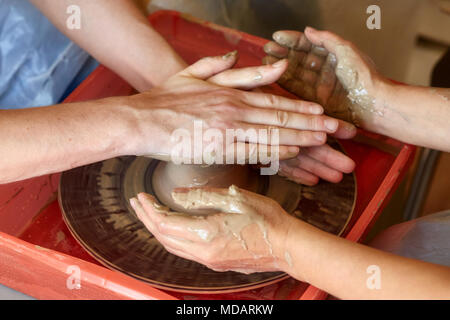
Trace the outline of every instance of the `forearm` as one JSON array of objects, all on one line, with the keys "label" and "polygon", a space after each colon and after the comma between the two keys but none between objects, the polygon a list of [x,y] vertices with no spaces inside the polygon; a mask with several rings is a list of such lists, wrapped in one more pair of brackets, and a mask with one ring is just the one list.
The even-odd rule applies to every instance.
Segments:
[{"label": "forearm", "polygon": [[[427,263],[398,256],[384,252],[334,236],[319,230],[301,221],[295,221],[286,241],[286,252],[291,258],[291,264],[286,264],[285,271],[300,280],[305,281],[341,299],[450,299],[450,268]],[[367,286],[367,281],[371,274],[366,270],[372,264],[380,269],[380,289]]]},{"label": "forearm", "polygon": [[383,86],[382,93],[379,100],[379,114],[374,115],[370,130],[372,130],[408,143],[449,152],[450,148],[450,89],[424,87],[388,84]]},{"label": "forearm", "polygon": [[[132,112],[122,102],[123,98],[108,98],[102,100],[78,103],[74,103],[38,108],[18,110],[0,110],[0,135],[2,139],[0,146],[0,183],[5,183],[50,173],[63,171],[75,167],[126,154],[133,135]],[[127,145],[127,136],[130,140]]]},{"label": "forearm", "polygon": [[[70,0],[31,0],[49,19],[58,29],[102,63],[113,70],[135,87],[138,91],[145,91],[156,85],[160,84],[169,77],[185,68],[185,63],[162,37],[155,31],[151,27],[145,16],[138,9],[131,0]],[[66,27],[66,21],[69,16],[66,12],[68,5],[77,4],[81,10],[81,28],[72,30]]]}]

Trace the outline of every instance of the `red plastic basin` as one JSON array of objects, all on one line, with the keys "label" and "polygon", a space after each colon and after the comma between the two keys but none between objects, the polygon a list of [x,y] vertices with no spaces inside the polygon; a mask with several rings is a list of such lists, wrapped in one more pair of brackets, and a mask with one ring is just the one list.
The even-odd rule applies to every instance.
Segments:
[{"label": "red plastic basin", "polygon": [[[327,294],[312,286],[290,279],[261,288],[242,292],[213,295],[195,295],[169,292],[152,287],[148,284],[102,266],[98,263],[78,244],[64,224],[56,198],[59,173],[0,186],[0,283],[37,298],[48,299],[243,299],[316,299],[325,298]],[[413,159],[414,147],[389,138],[361,131],[357,139],[341,142],[346,151],[356,161],[357,200],[353,216],[343,236],[352,241],[360,241],[368,231],[387,202]],[[239,66],[259,65],[264,54],[262,48],[267,40],[205,22],[192,19],[172,11],[161,11],[151,15],[150,20],[156,30],[160,32],[189,64],[204,56],[219,55],[237,49],[240,54]],[[131,95],[134,91],[127,83],[105,67],[100,66],[67,98],[66,102],[80,101],[111,96]],[[68,289],[67,282],[72,270],[69,266],[78,266],[81,271],[81,285],[79,289]]]}]

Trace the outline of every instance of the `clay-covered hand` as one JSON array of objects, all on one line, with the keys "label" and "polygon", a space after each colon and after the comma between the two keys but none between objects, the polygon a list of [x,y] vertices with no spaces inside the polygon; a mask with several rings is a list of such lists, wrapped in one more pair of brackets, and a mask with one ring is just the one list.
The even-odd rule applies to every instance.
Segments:
[{"label": "clay-covered hand", "polygon": [[[354,135],[356,130],[353,126],[348,131],[348,125],[344,126],[344,122],[323,115],[323,108],[316,103],[297,100],[266,93],[245,91],[236,89],[250,89],[273,83],[284,73],[288,64],[287,60],[282,60],[270,65],[237,69],[230,69],[236,62],[238,56],[234,53],[223,56],[204,58],[172,77],[162,85],[144,93],[127,98],[125,102],[130,108],[130,115],[135,117],[135,139],[129,143],[133,154],[160,157],[169,157],[175,147],[180,145],[180,135],[174,141],[173,134],[181,129],[195,139],[194,124],[201,122],[203,131],[216,128],[222,136],[222,140],[216,139],[214,135],[210,137],[201,136],[203,146],[208,145],[210,149],[223,148],[223,156],[240,145],[248,150],[247,154],[260,152],[260,145],[280,145],[279,152],[280,159],[292,158],[299,152],[298,147],[324,145],[327,134],[338,134],[344,130],[346,135],[349,131]],[[226,138],[226,129],[241,129],[244,134],[239,134],[227,145]],[[249,129],[253,129],[260,133],[259,129],[267,129],[268,135],[247,135]],[[278,129],[279,141],[271,140],[273,129]],[[189,156],[196,154],[194,147],[199,145],[190,140],[192,151]],[[210,154],[214,157],[218,154],[215,152]]]},{"label": "clay-covered hand", "polygon": [[143,193],[129,200],[139,219],[168,251],[178,256],[201,263],[216,271],[234,271],[246,273],[287,270],[287,262],[285,255],[285,243],[293,217],[287,214],[278,203],[272,199],[232,186],[227,189],[206,188],[186,189],[177,189],[171,194],[176,203],[187,209],[214,209],[213,213],[203,216],[194,216],[173,212],[157,203],[155,199],[150,195]]},{"label": "clay-covered hand", "polygon": [[289,61],[289,68],[278,81],[281,86],[305,100],[317,102],[324,107],[327,114],[353,123],[366,129],[373,129],[374,118],[383,116],[385,105],[383,97],[384,85],[388,80],[379,74],[370,58],[364,54],[353,44],[328,31],[320,31],[307,27],[304,33],[293,31],[278,31],[273,34],[274,41],[267,43],[264,49],[268,56],[264,58],[264,63],[273,63],[286,57]]}]

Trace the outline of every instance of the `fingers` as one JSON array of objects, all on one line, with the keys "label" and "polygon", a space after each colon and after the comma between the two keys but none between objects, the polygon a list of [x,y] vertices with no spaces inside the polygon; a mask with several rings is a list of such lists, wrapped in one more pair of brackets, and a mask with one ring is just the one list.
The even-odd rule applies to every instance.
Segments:
[{"label": "fingers", "polygon": [[236,206],[230,199],[233,195],[229,193],[229,189],[217,188],[177,188],[172,193],[172,197],[175,203],[188,210],[195,209],[215,209],[221,212],[236,212]]},{"label": "fingers", "polygon": [[263,48],[265,52],[266,53],[270,56],[272,56],[276,58],[281,59],[287,58],[289,52],[289,48],[284,47],[273,41],[269,41],[271,42],[266,43]]},{"label": "fingers", "polygon": [[328,31],[319,31],[308,26],[305,30],[305,35],[310,42],[317,46],[321,46],[330,52],[335,54],[337,46],[348,44],[348,42],[344,40],[335,34]]},{"label": "fingers", "polygon": [[[235,131],[234,136],[230,137],[230,142],[225,146],[220,144],[212,145],[209,149],[204,151],[202,159],[203,163],[208,165],[217,164],[229,164],[233,163],[238,164],[255,164],[259,163],[266,164],[274,160],[284,160],[293,158],[297,156],[299,152],[299,146],[306,145],[304,146],[319,145],[325,143],[326,139],[326,134],[320,132],[320,140],[314,137],[312,132],[294,132],[291,137],[287,137],[282,133],[282,141],[290,141],[292,142],[280,145],[280,140],[276,137],[269,137],[272,133],[270,128],[267,129],[267,135],[256,132],[255,126],[246,125],[242,125]],[[245,131],[247,127],[252,131]],[[314,138],[316,141],[311,142]],[[296,141],[294,144],[292,141]]]},{"label": "fingers", "polygon": [[[175,232],[176,236],[171,236],[169,230],[173,230],[169,228],[165,227],[166,230],[160,230],[152,219],[153,216],[147,214],[142,203],[136,198],[130,199],[130,203],[137,215],[139,219],[143,222],[146,227],[152,234],[165,248],[165,249],[171,253],[186,259],[197,261],[199,260],[188,252],[189,249],[193,250],[195,245],[192,241],[204,240],[196,237],[191,233],[187,232],[183,232],[179,233]],[[174,230],[181,230],[178,226]],[[184,237],[187,240],[183,240]],[[177,237],[178,239],[173,238]]]},{"label": "fingers", "polygon": [[130,204],[134,210],[138,218],[146,227],[152,234],[156,231],[156,228],[154,223],[148,216],[148,215],[142,205],[137,198],[131,198],[130,200]]},{"label": "fingers", "polygon": [[254,142],[250,142],[243,138],[244,139],[234,143],[230,148],[226,148],[228,153],[234,152],[231,156],[227,155],[228,158],[234,158],[236,164],[248,164],[246,163],[254,164],[259,163],[268,164],[272,159],[283,160],[294,158],[298,155],[300,148],[296,145],[266,145],[265,141],[261,141],[255,140]]},{"label": "fingers", "polygon": [[331,168],[321,162],[314,159],[305,154],[299,154],[296,159],[288,160],[290,161],[289,165],[297,167],[307,171],[325,180],[329,181],[333,183],[337,183],[341,181],[344,175],[339,171]]},{"label": "fingers", "polygon": [[303,148],[302,152],[312,158],[317,160],[331,168],[345,173],[349,173],[353,171],[355,167],[355,162],[351,158],[339,151],[334,149],[327,144],[317,147]]},{"label": "fingers", "polygon": [[312,186],[318,183],[319,182],[319,178],[315,175],[301,168],[292,166],[285,162],[281,162],[283,163],[280,163],[280,168],[279,173],[280,175],[285,177],[289,180],[293,181],[299,184],[303,184],[305,185]]},{"label": "fingers", "polygon": [[333,134],[333,136],[339,139],[351,139],[356,136],[357,132],[356,126],[348,122],[342,120],[338,120],[339,124],[337,131]]},{"label": "fingers", "polygon": [[[266,125],[244,123],[240,123],[238,128],[243,130],[237,130],[235,135],[237,141],[243,142],[247,142],[250,144],[255,144],[270,145],[269,148],[275,145],[280,145],[279,150],[280,159],[291,158],[291,154],[293,154],[295,150],[285,150],[285,146],[299,146],[303,147],[323,145],[326,141],[327,137],[326,133],[320,131],[302,130],[283,128]],[[257,151],[264,154],[264,150],[253,150],[256,154]],[[271,153],[273,149],[269,149],[269,153]]]},{"label": "fingers", "polygon": [[189,242],[196,241],[210,241],[217,233],[217,229],[214,224],[209,224],[205,219],[201,219],[175,212],[170,212],[166,209],[162,210],[158,209],[159,205],[153,196],[143,193],[141,193],[135,198],[130,199],[130,203],[139,218],[149,230],[158,240],[167,242],[169,239],[162,239],[162,237],[170,237]]},{"label": "fingers", "polygon": [[205,80],[219,73],[229,69],[233,67],[237,60],[238,56],[237,51],[233,51],[224,55],[225,56],[207,57],[203,58],[195,63],[191,65],[179,73],[178,75],[183,76],[191,77],[199,79]]},{"label": "fingers", "polygon": [[279,59],[273,56],[270,55],[266,56],[262,59],[262,62],[264,65],[276,63],[276,62],[280,60]]},{"label": "fingers", "polygon": [[302,114],[279,110],[272,110],[255,108],[251,108],[242,114],[241,120],[253,124],[261,124],[283,128],[288,128],[300,130],[320,131],[328,133],[334,133],[337,131],[339,124],[338,120],[324,115],[314,115]]},{"label": "fingers", "polygon": [[275,109],[294,112],[321,115],[324,111],[323,107],[316,103],[308,101],[291,99],[285,97],[279,96],[272,94],[256,92],[247,92],[242,96],[241,100],[245,103],[256,107],[263,108]]},{"label": "fingers", "polygon": [[301,149],[300,153],[296,158],[280,162],[280,170],[279,174],[298,183],[309,185],[313,185],[318,182],[319,178],[335,183],[339,182],[342,178],[342,173],[349,173],[353,171],[355,167],[354,161],[349,157],[325,144],[321,146],[305,148]]},{"label": "fingers", "polygon": [[276,42],[282,46],[292,49],[300,51],[310,51],[312,46],[311,41],[306,38],[302,32],[296,31],[285,30],[281,31],[278,31],[273,34],[273,38]]},{"label": "fingers", "polygon": [[287,60],[281,60],[270,65],[244,68],[222,71],[224,72],[219,73],[208,79],[209,82],[222,86],[243,89],[251,89],[276,82],[285,71],[288,65]]}]

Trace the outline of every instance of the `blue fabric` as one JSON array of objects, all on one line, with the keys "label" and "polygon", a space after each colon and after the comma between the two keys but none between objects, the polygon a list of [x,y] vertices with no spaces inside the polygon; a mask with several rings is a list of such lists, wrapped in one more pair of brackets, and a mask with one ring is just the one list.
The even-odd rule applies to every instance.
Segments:
[{"label": "blue fabric", "polygon": [[396,251],[397,254],[408,257],[417,259],[450,267],[450,210],[426,216],[409,222],[407,222],[414,225],[409,232],[404,235],[399,241],[400,245]]},{"label": "blue fabric", "polygon": [[82,67],[80,71],[75,77],[66,90],[60,99],[60,103],[61,102],[75,89],[80,85],[87,76],[99,66],[99,62],[94,59],[93,57],[89,57],[89,58]]},{"label": "blue fabric", "polygon": [[60,99],[88,59],[89,55],[62,34],[27,0],[0,0],[0,108],[7,109],[14,109],[41,106],[57,103]]},{"label": "blue fabric", "polygon": [[376,248],[390,252],[399,255],[432,263],[438,264],[450,267],[450,210],[448,210],[412,220],[390,227],[375,238],[372,244]]}]

